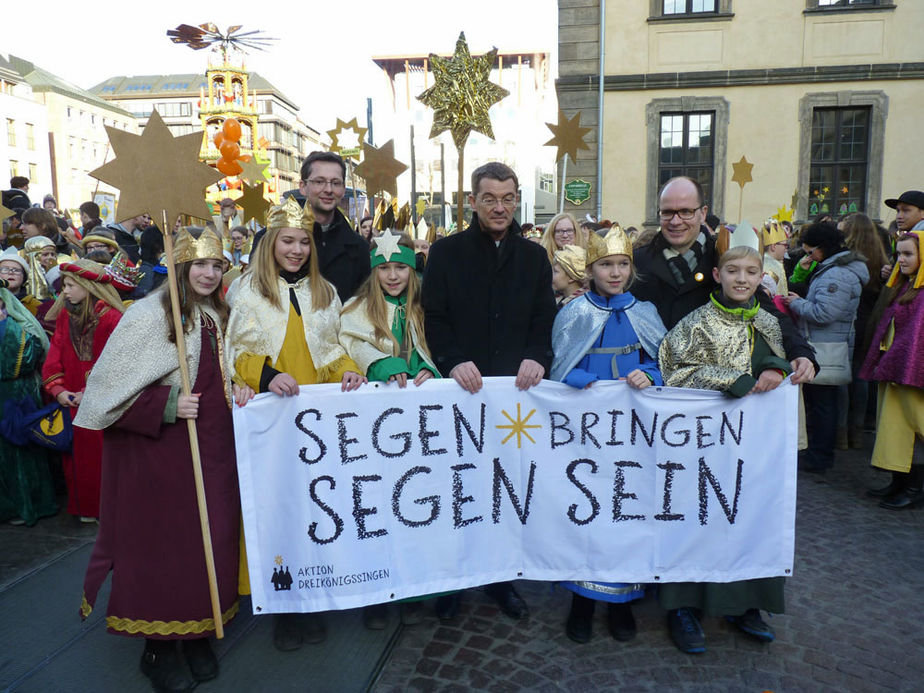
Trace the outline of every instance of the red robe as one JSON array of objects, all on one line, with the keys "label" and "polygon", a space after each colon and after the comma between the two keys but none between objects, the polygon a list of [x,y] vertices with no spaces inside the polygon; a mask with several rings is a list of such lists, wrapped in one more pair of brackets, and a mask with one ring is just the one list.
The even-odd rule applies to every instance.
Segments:
[{"label": "red robe", "polygon": [[[175,423],[162,423],[171,386],[153,385],[144,390],[118,421],[103,432],[103,478],[100,528],[85,576],[82,616],[86,618],[108,573],[112,570],[112,584],[107,611],[107,629],[114,634],[161,639],[189,639],[205,637],[214,631],[186,420],[178,418]],[[231,412],[228,405],[215,342],[215,330],[203,327],[201,356],[193,392],[201,393],[196,421],[221,611],[224,623],[234,617],[238,607],[237,581],[239,562],[240,506]]]},{"label": "red robe", "polygon": [[[43,384],[47,392],[55,399],[61,391],[83,392],[89,374],[122,314],[99,300],[93,308],[99,320],[93,329],[91,355],[90,360],[80,360],[70,335],[70,314],[63,309],[58,316],[45,363],[42,370]],[[62,454],[63,469],[68,491],[67,512],[76,516],[99,517],[101,464],[102,452],[102,432],[74,427],[72,452]],[[69,407],[68,411],[72,419],[76,416],[77,408]]]}]

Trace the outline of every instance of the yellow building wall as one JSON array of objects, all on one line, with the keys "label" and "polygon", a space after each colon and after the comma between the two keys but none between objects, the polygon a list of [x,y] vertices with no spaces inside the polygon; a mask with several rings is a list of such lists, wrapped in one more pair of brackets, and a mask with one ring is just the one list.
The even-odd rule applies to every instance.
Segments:
[{"label": "yellow building wall", "polygon": [[[921,132],[920,114],[924,105],[920,81],[873,81],[759,86],[706,89],[651,90],[627,92],[606,92],[604,110],[603,217],[619,221],[623,226],[638,225],[652,216],[645,211],[647,151],[646,104],[655,99],[688,96],[720,96],[729,102],[724,221],[739,222],[739,200],[743,217],[755,223],[773,215],[781,205],[790,206],[797,182],[800,148],[799,100],[808,93],[848,91],[884,91],[889,98],[886,122],[882,179],[883,199],[896,196],[906,189],[924,189],[924,136]],[[732,167],[743,155],[753,165],[753,182],[746,184],[740,197],[738,184],[731,181]],[[883,205],[878,211],[886,223],[894,217],[894,212]]]},{"label": "yellow building wall", "polygon": [[920,0],[900,0],[895,10],[804,13],[806,0],[733,0],[731,7],[734,16],[728,19],[649,21],[650,2],[643,0],[607,0],[606,5],[606,42],[605,71],[607,75],[731,69],[758,69],[858,63],[920,61],[924,55],[920,33],[924,23],[924,3]]}]

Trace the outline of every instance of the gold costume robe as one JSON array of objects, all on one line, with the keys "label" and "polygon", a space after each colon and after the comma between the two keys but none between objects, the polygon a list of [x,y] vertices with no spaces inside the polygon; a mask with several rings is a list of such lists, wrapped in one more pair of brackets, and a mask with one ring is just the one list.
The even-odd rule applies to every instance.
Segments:
[{"label": "gold costume robe", "polygon": [[[780,324],[773,315],[761,309],[749,320],[743,320],[740,315],[722,309],[711,301],[686,316],[666,335],[659,350],[659,364],[665,384],[669,386],[724,391],[728,391],[742,375],[759,376],[760,370],[752,368],[752,356],[754,348],[753,330],[759,333],[775,357],[785,360]],[[787,363],[784,370],[790,370]]]}]

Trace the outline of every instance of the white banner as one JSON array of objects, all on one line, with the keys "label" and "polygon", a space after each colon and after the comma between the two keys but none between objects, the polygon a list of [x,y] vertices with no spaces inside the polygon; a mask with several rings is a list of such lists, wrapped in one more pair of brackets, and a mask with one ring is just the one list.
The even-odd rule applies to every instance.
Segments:
[{"label": "white banner", "polygon": [[370,384],[353,393],[341,393],[339,385],[306,386],[296,398],[262,394],[233,414],[253,606],[256,614],[341,609],[513,579],[644,582],[730,581],[792,573],[796,487],[797,388],[788,382],[772,392],[733,399],[714,392],[652,387],[640,392],[618,382],[597,382],[588,391],[546,381],[524,393],[515,389],[513,377],[488,378],[478,395],[465,394],[453,380],[427,381],[422,387]]}]

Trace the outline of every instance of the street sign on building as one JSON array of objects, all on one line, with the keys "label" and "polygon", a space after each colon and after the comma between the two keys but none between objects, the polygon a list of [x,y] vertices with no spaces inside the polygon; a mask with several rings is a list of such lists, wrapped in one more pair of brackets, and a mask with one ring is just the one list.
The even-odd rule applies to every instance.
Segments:
[{"label": "street sign on building", "polygon": [[591,183],[582,179],[573,179],[565,184],[565,199],[577,206],[579,206],[591,198]]}]

